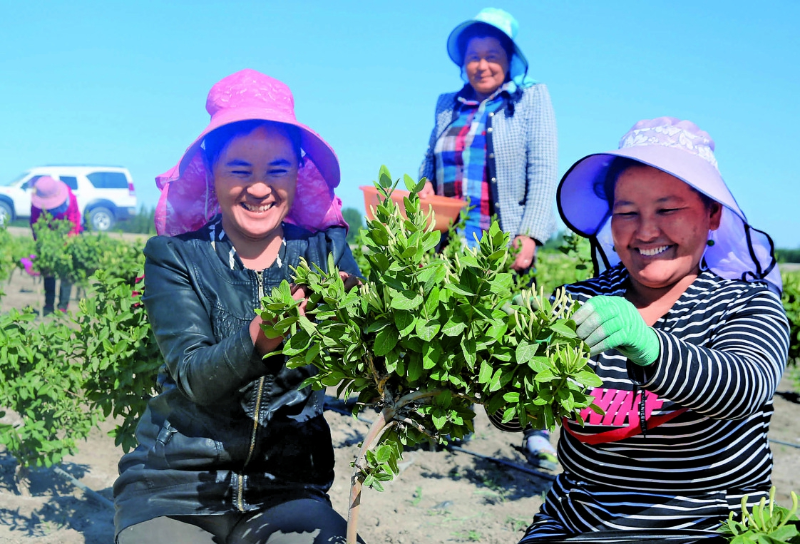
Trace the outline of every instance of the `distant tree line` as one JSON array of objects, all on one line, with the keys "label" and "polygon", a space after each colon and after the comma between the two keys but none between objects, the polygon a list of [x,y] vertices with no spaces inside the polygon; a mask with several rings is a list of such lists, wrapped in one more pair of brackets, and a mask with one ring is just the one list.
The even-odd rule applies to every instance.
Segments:
[{"label": "distant tree line", "polygon": [[791,263],[800,263],[800,248],[795,249],[776,249],[776,254],[778,262]]}]

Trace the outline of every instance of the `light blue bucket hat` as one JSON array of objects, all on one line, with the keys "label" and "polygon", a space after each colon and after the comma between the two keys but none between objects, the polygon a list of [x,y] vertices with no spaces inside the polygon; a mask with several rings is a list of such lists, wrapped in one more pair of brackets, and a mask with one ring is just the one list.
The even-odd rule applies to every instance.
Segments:
[{"label": "light blue bucket hat", "polygon": [[456,65],[463,68],[463,53],[459,48],[459,38],[466,29],[474,25],[489,25],[503,32],[512,42],[514,49],[509,65],[509,73],[512,79],[518,86],[527,87],[535,83],[535,81],[527,77],[528,61],[515,40],[519,29],[519,24],[513,16],[504,10],[496,8],[483,8],[475,17],[460,24],[450,33],[447,42],[448,55]]}]

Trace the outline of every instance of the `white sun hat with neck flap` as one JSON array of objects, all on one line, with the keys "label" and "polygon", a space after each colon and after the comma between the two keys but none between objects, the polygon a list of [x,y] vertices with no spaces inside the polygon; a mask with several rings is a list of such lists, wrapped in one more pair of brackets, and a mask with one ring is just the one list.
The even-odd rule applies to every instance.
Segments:
[{"label": "white sun hat with neck flap", "polygon": [[752,227],[722,178],[714,154],[715,145],[708,133],[699,129],[694,123],[670,117],[661,117],[656,119],[639,121],[621,138],[618,150],[589,155],[576,162],[563,177],[557,190],[557,202],[561,217],[570,229],[590,239],[595,272],[617,265],[621,260],[614,250],[610,226],[611,211],[603,188],[609,170],[616,159],[624,158],[661,170],[683,181],[703,195],[721,204],[723,208],[719,229],[709,232],[709,241],[701,262],[701,268],[709,269],[723,278],[765,282],[773,291],[781,293],[782,285],[772,240],[767,234]]}]

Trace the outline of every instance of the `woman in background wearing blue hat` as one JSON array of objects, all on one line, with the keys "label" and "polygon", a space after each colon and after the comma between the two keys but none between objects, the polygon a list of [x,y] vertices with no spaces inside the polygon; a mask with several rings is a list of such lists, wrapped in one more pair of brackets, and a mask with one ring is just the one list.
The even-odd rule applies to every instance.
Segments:
[{"label": "woman in background wearing blue hat", "polygon": [[[466,83],[460,91],[439,95],[436,107],[435,123],[419,175],[430,180],[419,196],[424,197],[434,194],[466,200],[471,208],[462,233],[471,247],[489,227],[492,216],[496,215],[503,230],[509,234],[519,252],[512,266],[519,274],[528,271],[534,264],[537,245],[543,244],[555,231],[554,201],[557,178],[557,139],[555,119],[547,87],[527,77],[528,62],[515,41],[518,28],[517,20],[501,9],[485,8],[475,18],[458,25],[451,33],[447,42],[448,55],[461,69],[461,74]],[[536,465],[555,469],[555,454],[546,431],[526,435],[525,443],[529,461]]]}]

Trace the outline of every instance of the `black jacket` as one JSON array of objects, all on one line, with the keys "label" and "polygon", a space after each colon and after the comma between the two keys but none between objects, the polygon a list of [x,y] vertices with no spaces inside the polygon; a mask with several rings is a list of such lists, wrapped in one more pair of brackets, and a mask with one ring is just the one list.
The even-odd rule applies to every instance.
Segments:
[{"label": "black jacket", "polygon": [[126,527],[159,516],[221,513],[252,510],[299,498],[325,499],[333,479],[334,460],[330,431],[322,415],[324,392],[295,388],[314,371],[312,367],[289,370],[280,356],[262,360],[255,351],[248,329],[262,296],[285,279],[290,280],[292,266],[298,266],[300,256],[326,270],[329,251],[340,270],[360,274],[340,227],[314,234],[290,225],[284,225],[285,241],[275,265],[259,273],[244,268],[217,218],[200,230],[177,237],[153,237],[146,245],[144,305],[166,364],[159,378],[162,393],[151,400],[137,427],[138,447],[119,461],[120,476],[114,486],[117,534]]}]

